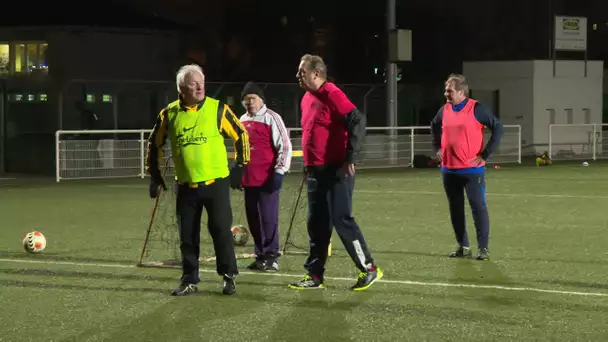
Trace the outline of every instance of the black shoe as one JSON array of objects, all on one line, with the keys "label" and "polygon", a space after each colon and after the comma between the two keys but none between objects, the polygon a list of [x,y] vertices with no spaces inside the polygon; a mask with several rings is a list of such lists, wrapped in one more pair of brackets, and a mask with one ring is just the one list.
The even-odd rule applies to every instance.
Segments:
[{"label": "black shoe", "polygon": [[234,276],[231,277],[227,275],[223,275],[223,289],[222,293],[226,295],[232,295],[236,293],[236,287],[235,283]]},{"label": "black shoe", "polygon": [[351,287],[351,290],[356,291],[362,291],[367,289],[375,282],[383,277],[383,272],[379,268],[375,268],[370,271],[360,273],[356,284]]},{"label": "black shoe", "polygon": [[449,254],[449,257],[454,258],[463,258],[472,257],[472,252],[470,248],[470,247],[459,246],[455,251]]},{"label": "black shoe", "polygon": [[173,296],[183,296],[191,294],[198,292],[198,290],[195,284],[181,284],[178,288],[174,289],[171,294]]},{"label": "black shoe", "polygon": [[289,285],[290,288],[299,290],[318,289],[324,289],[325,287],[321,278],[317,277],[311,277],[310,275],[306,275],[300,280]]},{"label": "black shoe", "polygon": [[246,267],[251,270],[256,270],[263,271],[265,270],[266,262],[265,260],[260,259],[256,259],[255,261],[250,264],[250,265]]},{"label": "black shoe", "polygon": [[488,248],[480,248],[478,251],[477,261],[478,260],[489,260],[489,253]]}]

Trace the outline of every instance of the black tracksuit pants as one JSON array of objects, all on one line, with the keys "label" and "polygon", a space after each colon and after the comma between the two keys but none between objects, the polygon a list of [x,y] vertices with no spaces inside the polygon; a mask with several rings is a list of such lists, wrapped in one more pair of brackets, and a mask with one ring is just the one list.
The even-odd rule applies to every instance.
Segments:
[{"label": "black tracksuit pants", "polygon": [[201,219],[204,208],[207,212],[208,218],[208,229],[213,241],[216,258],[217,273],[221,275],[236,276],[238,273],[233,239],[231,230],[232,222],[232,212],[230,200],[230,191],[228,178],[217,179],[214,183],[208,185],[202,184],[195,188],[185,185],[179,185],[177,199],[177,217],[180,233],[180,248],[182,256],[182,266],[183,274],[181,280],[183,284],[196,284],[200,281],[199,274]]},{"label": "black tracksuit pants", "polygon": [[450,215],[453,228],[457,242],[460,246],[466,247],[470,247],[465,220],[465,198],[464,193],[466,192],[468,200],[472,213],[476,230],[478,248],[488,248],[489,238],[489,216],[486,202],[485,187],[485,177],[483,172],[460,172],[460,170],[455,172],[443,172],[443,182],[449,205]]},{"label": "black tracksuit pants", "polygon": [[328,166],[326,167],[309,167],[307,173],[308,203],[308,213],[307,226],[310,242],[310,253],[304,265],[310,275],[323,276],[328,253],[328,249],[334,225],[338,235],[356,266],[360,271],[364,272],[374,263],[369,251],[362,233],[352,214],[352,201],[355,177],[344,177],[341,167]]}]

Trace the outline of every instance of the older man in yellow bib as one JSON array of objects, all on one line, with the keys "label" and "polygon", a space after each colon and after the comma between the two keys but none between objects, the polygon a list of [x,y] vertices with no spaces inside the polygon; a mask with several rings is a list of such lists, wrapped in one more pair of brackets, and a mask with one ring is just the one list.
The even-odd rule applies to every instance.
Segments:
[{"label": "older man in yellow bib", "polygon": [[[203,209],[207,211],[209,232],[212,238],[216,257],[217,273],[223,277],[223,293],[229,295],[236,293],[235,278],[238,273],[233,239],[231,231],[232,219],[232,210],[230,202],[230,187],[240,190],[244,169],[249,161],[249,139],[246,131],[229,106],[205,95],[204,76],[202,69],[196,65],[185,65],[178,71],[176,79],[179,99],[171,103],[161,111],[149,140],[148,163],[148,171],[150,175],[150,197],[155,198],[158,194],[159,187],[166,189],[160,170],[160,164],[162,160],[162,149],[167,138],[171,144],[171,150],[178,187],[176,204],[180,237],[180,248],[182,256],[182,274],[180,286],[172,291],[173,296],[182,296],[197,292],[197,285],[200,281],[199,274],[200,240],[201,220]],[[233,168],[229,169],[227,152],[224,139],[229,138],[235,141],[236,162]]]}]

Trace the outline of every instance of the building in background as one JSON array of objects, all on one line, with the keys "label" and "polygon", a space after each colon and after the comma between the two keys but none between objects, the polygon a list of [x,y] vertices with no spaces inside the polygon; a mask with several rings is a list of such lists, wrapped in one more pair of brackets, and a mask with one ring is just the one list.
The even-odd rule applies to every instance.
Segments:
[{"label": "building in background", "polygon": [[[295,81],[295,71],[302,53],[319,53],[327,60],[330,75],[357,105],[367,113],[369,126],[387,126],[385,63],[387,46],[384,2],[310,1],[308,6],[297,8],[288,3],[230,0],[219,2],[188,0],[90,0],[85,7],[67,8],[68,4],[28,0],[28,10],[5,16],[0,24],[0,171],[50,173],[54,170],[54,132],[58,129],[134,129],[151,128],[160,107],[176,96],[174,76],[179,65],[189,62],[201,64],[205,70],[209,94],[240,110],[239,95],[245,81],[253,79],[264,88],[268,104],[282,114],[287,127],[299,127],[299,102],[303,93]],[[551,18],[555,12],[587,16],[591,25],[589,35],[589,60],[606,60],[608,20],[602,10],[603,2],[567,2],[563,0],[536,2],[516,0],[505,4],[476,0],[469,5],[423,0],[397,0],[397,23],[399,28],[413,30],[413,61],[398,63],[398,126],[426,126],[443,102],[443,81],[450,72],[462,72],[463,61],[541,61],[551,59]],[[498,90],[480,88],[478,83],[471,88],[478,95]],[[581,60],[581,55],[570,56],[565,52],[559,55],[562,60]],[[506,97],[498,102],[501,106],[508,101]],[[462,21],[463,15],[476,19]],[[347,14],[342,10],[345,5],[350,9]],[[81,137],[96,138],[87,133]]]},{"label": "building in background", "polygon": [[[83,18],[74,15],[75,25],[64,25],[66,18],[57,18],[57,22],[47,21],[38,26],[11,25],[10,20],[5,21],[0,28],[0,172],[25,173],[51,173],[54,167],[54,132],[59,129],[115,129],[119,123],[124,128],[152,127],[155,114],[167,99],[175,96],[174,75],[179,65],[185,61],[180,35],[181,27],[152,18],[142,18],[124,9],[110,6],[104,10],[97,9],[92,16]],[[117,117],[118,110],[131,114]]]}]

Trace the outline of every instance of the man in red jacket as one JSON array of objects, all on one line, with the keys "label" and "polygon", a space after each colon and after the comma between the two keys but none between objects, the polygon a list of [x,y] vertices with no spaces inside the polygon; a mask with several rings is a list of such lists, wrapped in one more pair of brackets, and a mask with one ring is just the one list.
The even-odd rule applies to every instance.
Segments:
[{"label": "man in red jacket", "polygon": [[310,242],[310,250],[304,266],[308,272],[302,279],[289,285],[295,289],[324,289],[324,272],[333,225],[351,258],[360,272],[357,282],[350,288],[355,291],[365,290],[384,275],[374,263],[361,231],[352,214],[352,199],[355,177],[355,168],[362,140],[365,134],[365,117],[336,85],[327,81],[327,71],[325,63],[320,56],[306,55],[301,58],[297,76],[301,87],[306,90],[301,102],[302,146],[308,190],[308,217],[307,226]]},{"label": "man in red jacket", "polygon": [[279,196],[284,174],[289,171],[292,155],[292,146],[288,132],[280,115],[268,108],[264,102],[263,92],[254,82],[250,82],[245,85],[241,95],[241,99],[247,112],[241,116],[240,120],[245,127],[249,136],[250,146],[250,162],[244,173],[243,180],[247,221],[254,241],[256,259],[248,268],[254,270],[259,270],[269,272],[276,272],[279,268],[278,259],[280,255],[279,250],[278,222],[279,208]]}]

